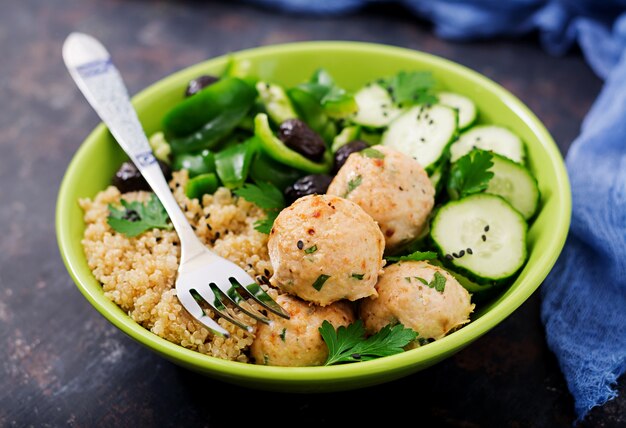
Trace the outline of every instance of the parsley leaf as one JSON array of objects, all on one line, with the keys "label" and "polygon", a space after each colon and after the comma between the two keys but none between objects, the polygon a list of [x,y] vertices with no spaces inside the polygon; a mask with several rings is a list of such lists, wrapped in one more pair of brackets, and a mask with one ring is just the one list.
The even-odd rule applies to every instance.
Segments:
[{"label": "parsley leaf", "polygon": [[427,71],[416,71],[410,72],[402,71],[394,76],[383,80],[383,84],[387,89],[395,103],[402,106],[406,106],[416,104],[433,104],[438,101],[432,91],[435,85],[435,81],[431,73]]},{"label": "parsley leaf", "polygon": [[169,229],[173,228],[168,222],[168,217],[167,213],[156,196],[153,193],[150,198],[145,204],[137,201],[129,202],[123,199],[121,200],[122,208],[121,210],[109,204],[109,215],[107,221],[110,226],[116,231],[124,234],[129,237],[134,237],[154,228]]},{"label": "parsley leaf", "polygon": [[417,338],[418,334],[411,329],[405,328],[402,324],[388,325],[375,334],[367,338],[365,336],[365,330],[361,319],[345,327],[341,325],[336,331],[331,323],[325,320],[319,329],[321,335],[328,347],[329,353],[325,365],[330,365],[340,363],[347,363],[371,360],[377,358],[397,354],[404,351],[404,347]]},{"label": "parsley leaf", "polygon": [[488,183],[495,174],[489,170],[493,165],[492,160],[493,156],[489,151],[474,149],[457,160],[452,166],[449,172],[447,187],[448,192],[453,199],[458,199],[473,194],[482,192],[488,187]]},{"label": "parsley leaf", "polygon": [[235,194],[241,197],[265,210],[279,210],[285,208],[285,201],[282,192],[276,187],[270,183],[260,181],[252,185],[248,183],[233,191]]},{"label": "parsley leaf", "polygon": [[266,182],[258,182],[255,184],[245,184],[241,187],[233,191],[237,195],[265,210],[267,217],[255,222],[255,230],[265,234],[269,234],[272,228],[274,221],[280,212],[286,205],[283,194],[278,188],[271,184]]},{"label": "parsley leaf", "polygon": [[432,251],[428,251],[424,252],[420,251],[416,251],[410,254],[402,256],[388,256],[384,258],[389,261],[417,261],[432,260],[437,258],[437,253]]}]

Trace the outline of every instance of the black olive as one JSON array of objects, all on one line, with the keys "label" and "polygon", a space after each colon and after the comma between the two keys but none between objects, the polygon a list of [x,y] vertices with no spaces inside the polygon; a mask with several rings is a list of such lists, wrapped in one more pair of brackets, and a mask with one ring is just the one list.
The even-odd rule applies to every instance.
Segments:
[{"label": "black olive", "polygon": [[214,76],[208,75],[202,75],[194,79],[189,82],[185,92],[185,96],[189,96],[193,95],[198,92],[202,89],[218,81],[220,79]]},{"label": "black olive", "polygon": [[304,122],[299,119],[289,119],[281,123],[278,132],[279,139],[284,142],[286,146],[299,153],[309,159],[315,161],[320,161],[324,154],[326,147],[324,140]]},{"label": "black olive", "polygon": [[359,140],[354,140],[340,147],[335,153],[334,158],[333,173],[336,174],[346,161],[350,154],[363,150],[369,146],[366,142]]},{"label": "black olive", "polygon": [[292,204],[297,199],[304,196],[314,194],[325,194],[332,180],[332,176],[321,174],[315,174],[302,177],[289,186],[287,186],[284,192],[285,198],[288,204]]},{"label": "black olive", "polygon": [[[119,168],[112,179],[112,184],[119,189],[121,193],[144,190],[145,191],[151,191],[150,187],[141,174],[133,162],[129,161],[125,161]],[[167,181],[171,180],[171,170],[169,166],[163,162],[159,160],[158,163]]]}]

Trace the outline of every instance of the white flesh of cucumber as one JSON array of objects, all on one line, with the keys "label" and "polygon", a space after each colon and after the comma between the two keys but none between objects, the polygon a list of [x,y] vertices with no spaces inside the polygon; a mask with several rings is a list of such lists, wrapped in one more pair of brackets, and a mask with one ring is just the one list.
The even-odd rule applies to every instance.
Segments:
[{"label": "white flesh of cucumber", "polygon": [[401,113],[402,110],[396,107],[389,93],[384,88],[377,84],[369,84],[358,91],[355,95],[355,100],[358,106],[358,110],[356,114],[352,119],[353,122],[359,125],[372,128],[381,128],[386,126]]},{"label": "white flesh of cucumber", "polygon": [[454,109],[438,104],[429,107],[423,106],[415,106],[405,112],[392,122],[383,136],[382,144],[400,151],[414,158],[425,168],[432,166],[441,156],[448,143],[453,139],[457,131],[457,113]]},{"label": "white flesh of cucumber", "polygon": [[453,264],[481,280],[500,281],[508,278],[515,274],[526,261],[527,253],[526,242],[527,224],[522,216],[503,199],[495,195],[483,194],[472,195],[457,201],[450,202],[441,207],[432,222],[431,235],[443,256]]},{"label": "white flesh of cucumber", "polygon": [[470,151],[475,148],[491,151],[506,157],[516,162],[523,164],[525,156],[523,142],[519,137],[508,129],[504,127],[496,125],[486,125],[473,127],[461,134],[456,142],[452,144],[450,149],[451,155],[451,162],[454,162]]},{"label": "white flesh of cucumber", "polygon": [[494,155],[492,161],[494,165],[488,170],[494,173],[485,192],[501,196],[506,200],[516,209],[521,213],[523,217],[527,220],[533,216],[537,209],[539,200],[539,192],[537,181],[527,168],[504,157],[498,155]]},{"label": "white flesh of cucumber", "polygon": [[456,93],[448,92],[442,92],[437,95],[439,103],[458,110],[459,117],[458,120],[459,121],[458,125],[460,130],[466,129],[473,124],[477,116],[477,110],[473,101],[467,97]]}]

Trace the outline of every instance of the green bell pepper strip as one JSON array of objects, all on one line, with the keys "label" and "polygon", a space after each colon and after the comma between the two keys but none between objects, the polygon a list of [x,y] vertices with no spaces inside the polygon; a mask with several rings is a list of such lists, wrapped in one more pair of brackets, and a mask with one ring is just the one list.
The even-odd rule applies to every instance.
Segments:
[{"label": "green bell pepper strip", "polygon": [[216,168],[214,155],[210,150],[206,149],[198,153],[184,153],[175,155],[172,162],[172,169],[176,171],[183,169],[187,170],[190,178],[207,173],[214,173]]},{"label": "green bell pepper strip", "polygon": [[171,140],[170,145],[174,153],[183,153],[195,151],[207,148],[214,149],[221,144],[223,138],[229,135],[247,114],[248,110],[235,108],[230,110],[225,110],[205,124],[202,129],[186,137]]},{"label": "green bell pepper strip", "polygon": [[358,126],[348,126],[344,127],[338,135],[334,139],[330,150],[334,153],[341,147],[345,145],[350,142],[358,139],[362,129]]},{"label": "green bell pepper strip", "polygon": [[188,198],[192,199],[196,198],[199,199],[205,194],[213,194],[218,189],[219,185],[218,178],[215,173],[207,173],[196,176],[188,181],[185,189],[185,193]]},{"label": "green bell pepper strip", "polygon": [[232,55],[229,55],[228,62],[223,73],[222,77],[236,77],[241,79],[254,86],[258,80],[251,71],[253,67],[251,61],[246,59],[245,60],[239,59]]},{"label": "green bell pepper strip", "polygon": [[267,114],[260,113],[255,116],[255,134],[258,139],[261,150],[273,159],[281,163],[305,172],[313,174],[324,174],[329,172],[332,166],[333,158],[329,150],[324,151],[323,161],[320,163],[312,161],[286,146],[283,142],[274,135],[269,123]]},{"label": "green bell pepper strip", "polygon": [[256,99],[257,93],[255,88],[241,79],[234,77],[225,77],[198,92],[192,97],[186,98],[170,110],[163,119],[163,128],[166,138],[170,142],[175,139],[187,137],[204,129],[208,123],[211,123],[226,112],[230,112],[232,117],[240,116],[233,127],[243,118]]},{"label": "green bell pepper strip", "polygon": [[256,85],[257,91],[267,113],[274,123],[279,124],[289,119],[298,118],[298,116],[293,106],[284,89],[279,85],[269,83],[260,80]]},{"label": "green bell pepper strip", "polygon": [[241,187],[247,180],[251,162],[253,157],[256,152],[258,146],[256,137],[253,137],[242,143],[231,146],[215,154],[215,160],[216,172],[220,180],[224,186],[230,189],[235,189]]},{"label": "green bell pepper strip", "polygon": [[287,95],[292,102],[300,118],[305,122],[315,131],[322,136],[328,124],[329,120],[327,116],[324,112],[318,100],[314,95],[300,87],[294,87],[287,90]]},{"label": "green bell pepper strip", "polygon": [[276,161],[260,150],[253,159],[250,166],[249,177],[255,182],[267,182],[275,186],[282,191],[288,186],[292,184],[297,180],[306,174],[303,172],[287,166]]}]

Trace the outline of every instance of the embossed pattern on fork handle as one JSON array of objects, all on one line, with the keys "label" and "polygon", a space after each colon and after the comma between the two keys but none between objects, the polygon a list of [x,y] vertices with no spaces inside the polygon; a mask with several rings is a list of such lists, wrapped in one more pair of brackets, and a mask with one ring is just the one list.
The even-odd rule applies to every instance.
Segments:
[{"label": "embossed pattern on fork handle", "polygon": [[129,97],[127,89],[106,48],[96,39],[88,35],[80,33],[71,33],[63,44],[63,57],[70,74],[87,100],[100,117],[116,140],[137,167],[165,208],[181,240],[181,263],[193,257],[204,249],[174,197],[155,157]]}]

